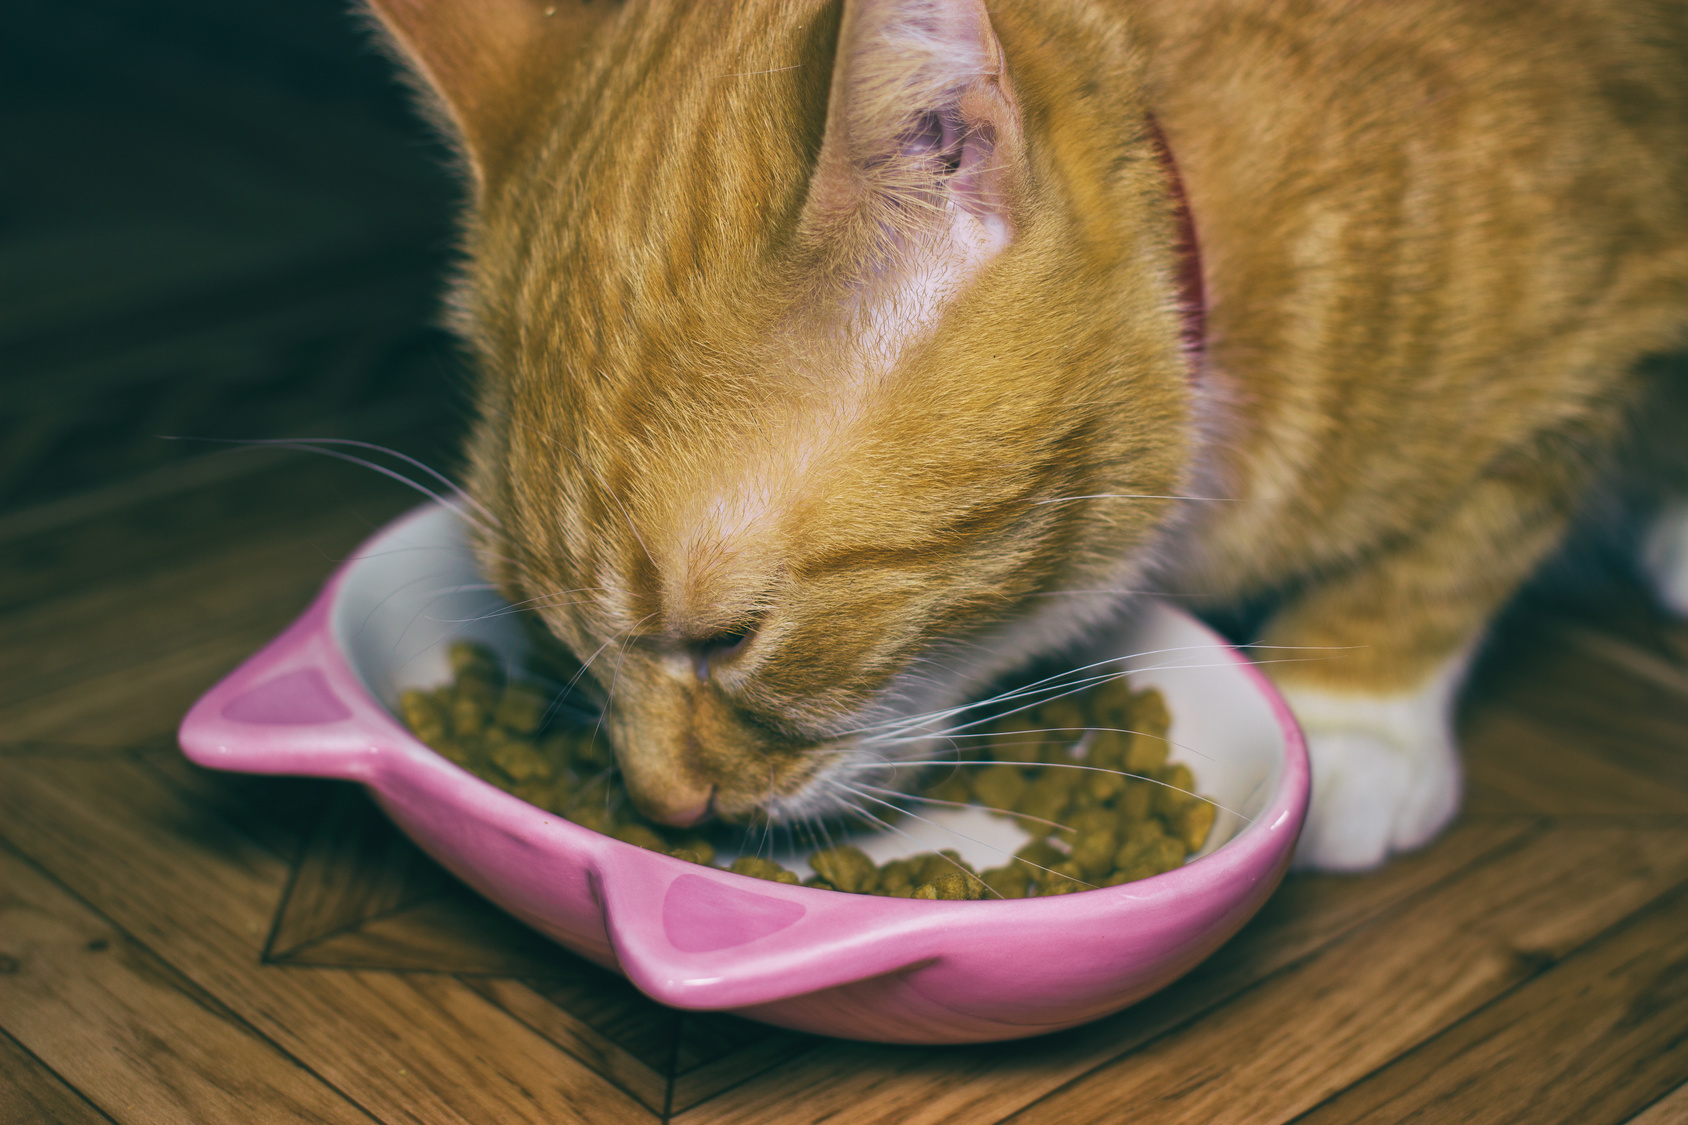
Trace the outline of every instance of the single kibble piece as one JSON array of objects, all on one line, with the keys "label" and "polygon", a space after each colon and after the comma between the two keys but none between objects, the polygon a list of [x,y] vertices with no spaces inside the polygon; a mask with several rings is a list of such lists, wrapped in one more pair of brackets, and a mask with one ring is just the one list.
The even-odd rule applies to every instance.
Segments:
[{"label": "single kibble piece", "polygon": [[1166,818],[1173,818],[1186,807],[1200,801],[1194,791],[1194,780],[1191,771],[1184,764],[1178,764],[1163,772],[1160,779],[1163,783],[1155,794],[1154,807],[1156,813]]},{"label": "single kibble piece", "polygon": [[659,851],[667,851],[670,845],[665,839],[654,830],[640,824],[627,824],[616,827],[611,833],[615,838],[642,848]]},{"label": "single kibble piece", "polygon": [[1025,814],[1019,822],[1022,829],[1031,835],[1046,835],[1055,830],[1070,798],[1069,789],[1071,783],[1059,775],[1068,771],[1050,770],[1028,785],[1015,806],[1017,812]]},{"label": "single kibble piece", "polygon": [[1079,787],[1087,799],[1094,805],[1105,805],[1115,800],[1125,791],[1126,779],[1117,773],[1092,770],[1085,772],[1084,778]]},{"label": "single kibble piece", "polygon": [[1126,743],[1123,758],[1123,768],[1126,773],[1139,777],[1153,776],[1165,766],[1169,753],[1169,745],[1163,737],[1143,732],[1133,732]]},{"label": "single kibble piece", "polygon": [[973,872],[972,867],[954,849],[947,849],[936,853],[925,853],[910,858],[912,878],[917,885],[934,881],[941,875],[959,870],[969,874]]},{"label": "single kibble piece", "polygon": [[880,868],[875,893],[882,895],[896,897],[910,897],[916,886],[914,875],[914,866],[907,858],[888,862]]},{"label": "single kibble piece", "polygon": [[982,882],[1002,898],[1025,898],[1033,882],[1030,869],[1021,864],[1016,864],[987,869],[979,875]]},{"label": "single kibble piece", "polygon": [[796,874],[769,860],[751,856],[743,856],[733,862],[729,870],[735,873],[761,879],[795,885],[799,884],[800,880]]},{"label": "single kibble piece", "polygon": [[810,858],[810,865],[818,876],[840,890],[853,893],[866,893],[873,890],[878,878],[878,870],[873,861],[857,847],[849,844],[814,853]]},{"label": "single kibble piece", "polygon": [[1042,878],[1038,880],[1040,896],[1066,894],[1091,889],[1091,885],[1083,877],[1083,871],[1071,859],[1057,864],[1049,870],[1042,873]]},{"label": "single kibble piece", "polygon": [[[715,849],[711,843],[700,836],[687,836],[676,842],[668,854],[675,855],[679,858],[688,858],[692,862],[706,865],[712,863],[715,857]],[[677,854],[682,852],[688,853],[683,856]]]},{"label": "single kibble piece", "polygon": [[1154,794],[1158,787],[1154,782],[1142,780],[1126,780],[1115,806],[1122,820],[1141,821],[1151,816]]},{"label": "single kibble piece", "polygon": [[1151,688],[1132,696],[1130,706],[1133,729],[1164,737],[1170,728],[1170,716],[1163,696],[1157,689]]},{"label": "single kibble piece", "polygon": [[443,740],[447,737],[446,715],[440,708],[430,693],[416,690],[406,690],[400,694],[400,711],[407,724],[420,740],[431,745]]},{"label": "single kibble piece", "polygon": [[530,743],[519,741],[507,741],[498,744],[489,751],[488,758],[514,781],[521,782],[549,777],[553,771],[551,763]]},{"label": "single kibble piece", "polygon": [[451,718],[453,733],[460,738],[471,738],[480,734],[487,725],[488,713],[481,700],[472,694],[460,691],[451,702]]},{"label": "single kibble piece", "polygon": [[1201,849],[1210,833],[1216,817],[1216,808],[1210,801],[1202,800],[1191,803],[1178,814],[1173,826],[1175,832],[1189,853],[1193,854]]},{"label": "single kibble piece", "polygon": [[1101,729],[1094,732],[1085,754],[1084,764],[1106,770],[1120,770],[1124,768],[1127,747],[1132,737],[1130,733],[1116,729]]},{"label": "single kibble piece", "polygon": [[1042,870],[1050,868],[1066,859],[1067,855],[1046,840],[1039,839],[1027,844],[1015,853],[1015,861],[1026,866],[1032,878],[1039,878]]},{"label": "single kibble piece", "polygon": [[539,729],[546,716],[550,703],[545,693],[531,685],[520,683],[511,683],[506,688],[494,712],[493,719],[500,726],[515,733],[530,734]]},{"label": "single kibble piece", "polygon": [[1039,707],[1036,713],[1037,726],[1049,736],[1052,745],[1064,747],[1078,741],[1093,723],[1073,697],[1063,697],[1051,701]]},{"label": "single kibble piece", "polygon": [[992,755],[998,762],[1020,764],[1035,764],[1040,761],[1046,737],[1033,715],[1016,714],[999,721],[990,731],[992,737],[989,744]]},{"label": "single kibble piece", "polygon": [[1027,785],[1021,769],[1013,765],[1000,764],[985,767],[976,774],[973,781],[973,790],[980,804],[987,808],[1001,810],[1014,809]]},{"label": "single kibble piece", "polygon": [[919,886],[912,897],[925,899],[964,900],[977,896],[970,894],[969,882],[962,872],[953,870],[939,875],[932,881]]},{"label": "single kibble piece", "polygon": [[[1127,679],[1121,675],[1096,687],[1090,694],[1090,705],[1093,713],[1099,717],[1117,720],[1128,717],[1132,707],[1133,696]],[[1113,722],[1105,725],[1119,726],[1127,724]]]},{"label": "single kibble piece", "polygon": [[1116,835],[1111,826],[1081,833],[1073,845],[1072,860],[1080,869],[1085,880],[1093,882],[1103,879],[1115,869],[1115,858],[1119,845]]}]

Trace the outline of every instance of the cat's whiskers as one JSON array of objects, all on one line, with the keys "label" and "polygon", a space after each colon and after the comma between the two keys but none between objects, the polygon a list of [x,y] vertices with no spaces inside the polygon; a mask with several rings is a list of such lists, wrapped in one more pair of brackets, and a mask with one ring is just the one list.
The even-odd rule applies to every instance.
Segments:
[{"label": "cat's whiskers", "polygon": [[997,807],[908,793],[895,789],[864,784],[860,788],[891,797],[895,797],[958,809],[975,808],[1020,820],[1037,822],[1063,832],[1077,832],[1074,828],[1048,819]]},{"label": "cat's whiskers", "polygon": [[[1126,728],[1089,726],[1091,727],[1051,727],[1001,733],[991,732],[962,733],[947,731],[924,737],[983,739],[999,739],[991,745],[1018,745],[1041,744],[1044,740],[1032,740],[1019,737],[1026,735],[1049,734],[1077,734],[1074,743],[1091,732],[1112,732],[1147,738],[1163,743],[1170,747],[1212,762],[1212,757],[1162,735]],[[893,745],[924,740],[913,738],[889,743]]]},{"label": "cat's whiskers", "polygon": [[[1213,646],[1200,645],[1196,646],[1175,646],[1129,653],[1062,670],[1036,681],[1012,687],[996,695],[919,715],[899,717],[880,724],[869,724],[843,733],[850,734],[863,734],[884,726],[921,723],[993,705],[1008,700],[1019,698],[1040,690],[1048,691],[1071,686],[1060,682],[1101,667],[1150,656],[1187,651],[1206,651]],[[1080,691],[1094,685],[1126,676],[1124,669],[1097,675],[1076,683],[1072,691]],[[1007,711],[990,716],[990,721],[1015,711]],[[1038,704],[1034,702],[1013,710],[1021,710]]]},{"label": "cat's whiskers", "polygon": [[[276,448],[307,452],[336,459],[368,469],[413,489],[452,511],[467,523],[491,534],[500,534],[502,530],[495,516],[446,476],[415,458],[384,446],[352,439],[320,438],[226,439],[170,435],[160,435],[163,440],[200,442],[241,447]],[[381,452],[414,466],[438,480],[453,494],[476,511],[474,515],[435,490],[387,466],[326,446],[345,445]]]},{"label": "cat's whiskers", "polygon": [[1154,597],[1159,598],[1197,598],[1207,596],[1203,594],[1184,592],[1168,592],[1155,589],[1105,588],[1089,589],[1060,590],[1033,592],[1022,596],[1030,598],[1077,596]]},{"label": "cat's whiskers", "polygon": [[[570,590],[556,591],[538,595],[514,603],[506,603],[475,618],[455,619],[456,623],[478,622],[521,612],[537,612],[557,606],[590,604],[591,598],[570,602],[560,602],[550,600],[577,594],[608,590],[602,586],[588,586]],[[478,588],[497,589],[493,585],[487,584]]]},{"label": "cat's whiskers", "polygon": [[[872,724],[843,733],[868,735],[868,741],[879,742],[893,741],[926,723],[1015,698],[1023,698],[1032,691],[1041,689],[1050,693],[1010,709],[984,716],[958,727],[948,728],[949,732],[961,731],[992,722],[1007,716],[1025,711],[1057,698],[1079,693],[1097,684],[1129,674],[1123,671],[1115,674],[1094,677],[1072,685],[1053,685],[1063,691],[1045,687],[1046,680],[978,701],[901,720],[899,728],[882,735],[871,733],[879,726],[890,726],[894,724]],[[1134,667],[1131,673],[1160,670],[1192,670],[1233,667],[1231,661],[1203,664],[1165,663]],[[1157,650],[1098,662],[1077,671],[1144,655],[1206,649],[1211,646],[1184,646],[1180,648]],[[1327,646],[1321,649],[1304,646],[1251,646],[1256,647],[1279,647],[1293,651],[1351,651],[1355,646]],[[1280,658],[1250,661],[1254,665],[1307,662],[1330,657],[1306,657],[1302,658]],[[934,731],[915,736],[912,740],[933,736]]]},{"label": "cat's whiskers", "polygon": [[[855,792],[858,796],[899,812],[962,839],[1001,854],[1011,860],[1014,859],[1014,853],[997,845],[980,840],[958,831],[951,827],[937,824],[929,819],[861,790],[846,786],[847,791]],[[1059,874],[1029,861],[1019,860],[1043,871],[1053,874]],[[1093,885],[1077,879],[1073,879],[1090,889],[1097,889]],[[966,874],[965,868],[951,859],[951,863]],[[886,823],[880,819],[879,823]]]},{"label": "cat's whiskers", "polygon": [[[558,694],[542,718],[542,723],[550,721],[563,701],[572,691],[596,660],[605,650],[649,619],[653,614],[647,616],[626,629],[616,634],[602,644],[587,658]],[[594,729],[593,736],[594,742],[601,730],[603,718],[609,707],[612,688],[601,702],[600,710]]]},{"label": "cat's whiskers", "polygon": [[347,446],[383,453],[412,466],[427,474],[464,502],[480,513],[491,527],[502,529],[502,524],[496,515],[482,504],[450,477],[422,461],[414,457],[392,448],[361,440],[333,438],[310,438],[296,440],[313,445]]},{"label": "cat's whiskers", "polygon": [[722,78],[727,78],[757,76],[767,75],[785,72],[801,68],[802,63],[797,63],[789,66],[757,71],[728,73],[716,76]]},{"label": "cat's whiskers", "polygon": [[[1030,765],[1040,769],[1073,769],[1114,775],[1147,782],[1201,801],[1250,823],[1251,818],[1193,790],[1188,790],[1150,776],[1111,768],[1083,764],[1039,761]],[[901,767],[960,766],[989,766],[1003,764],[994,759],[968,760],[901,761],[878,763],[842,764],[840,770],[894,770]],[[840,787],[849,788],[841,782]]]},{"label": "cat's whiskers", "polygon": [[659,614],[652,612],[624,630],[618,635],[622,641],[610,682],[607,688],[602,710],[598,716],[593,735],[594,742],[602,728],[603,721],[611,705],[628,644],[631,642],[634,632],[647,621]]},{"label": "cat's whiskers", "polygon": [[[1049,691],[1068,686],[1057,682],[1080,675],[1093,669],[1148,655],[1204,648],[1208,646],[1182,646],[1177,648],[1146,651],[1098,661],[1072,669],[1067,669],[1029,684],[1015,686],[993,696],[918,715],[900,717],[877,724],[870,724],[845,732],[849,734],[864,734],[886,727],[901,727],[909,730],[919,725],[1029,695],[1038,691]],[[1076,691],[1126,675],[1124,670],[1089,677],[1072,689]],[[988,722],[1044,702],[1041,698],[1019,708],[990,715],[979,721]]]},{"label": "cat's whiskers", "polygon": [[1248,502],[1254,498],[1240,497],[1222,497],[1169,494],[1144,494],[1104,493],[1040,499],[1030,502],[1036,505],[1043,505],[1102,499],[1128,499],[1190,501],[1230,503]]}]

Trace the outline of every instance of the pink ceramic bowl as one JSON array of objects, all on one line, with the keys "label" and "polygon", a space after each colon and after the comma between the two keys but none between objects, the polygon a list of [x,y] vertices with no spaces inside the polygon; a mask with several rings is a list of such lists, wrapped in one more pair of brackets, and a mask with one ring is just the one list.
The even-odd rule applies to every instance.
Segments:
[{"label": "pink ceramic bowl", "polygon": [[[1043,899],[942,902],[859,896],[755,880],[646,851],[572,824],[479,780],[415,740],[391,711],[401,689],[446,680],[445,640],[468,636],[512,653],[520,634],[480,582],[453,512],[431,505],[392,523],[341,567],[301,619],[204,696],[183,721],[179,741],[190,759],[215,769],[347,779],[364,783],[394,822],[436,860],[506,910],[584,957],[623,973],[646,994],[673,1007],[727,1011],[803,1031],[887,1042],[950,1043],[1007,1039],[1050,1032],[1112,1013],[1167,985],[1215,950],[1254,914],[1282,878],[1308,805],[1309,768],[1299,730],[1283,702],[1253,665],[1194,619],[1162,605],[1151,605],[1095,659],[1122,654],[1135,684],[1160,687],[1175,719],[1171,735],[1204,791],[1226,807],[1204,852],[1173,872],[1113,888]],[[887,835],[861,841],[878,860],[935,847],[957,847],[978,866],[997,865],[1020,838],[1007,822],[970,809],[909,838]]]}]

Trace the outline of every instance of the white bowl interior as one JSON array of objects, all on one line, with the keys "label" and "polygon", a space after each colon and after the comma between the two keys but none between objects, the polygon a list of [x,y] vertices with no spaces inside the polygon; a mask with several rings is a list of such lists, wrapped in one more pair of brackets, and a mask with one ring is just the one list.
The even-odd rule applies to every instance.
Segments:
[{"label": "white bowl interior", "polygon": [[[434,505],[402,519],[369,545],[347,573],[333,609],[333,633],[368,691],[392,711],[405,688],[437,686],[451,678],[446,648],[453,639],[475,640],[504,654],[512,671],[518,671],[526,644],[516,613],[479,575],[460,520],[450,509]],[[1128,627],[1075,655],[1075,666],[1114,661],[1129,672],[1134,686],[1160,688],[1171,712],[1172,760],[1185,762],[1196,777],[1198,790],[1221,808],[1202,855],[1217,849],[1264,809],[1280,779],[1286,754],[1283,733],[1260,682],[1222,641],[1192,618],[1160,603],[1147,603]],[[863,833],[847,837],[879,862],[924,851],[953,848],[979,868],[999,865],[1029,839],[1015,824],[975,808],[936,810],[901,819],[894,830]],[[810,874],[805,857],[815,842],[786,840],[778,833],[766,854],[803,875]]]}]

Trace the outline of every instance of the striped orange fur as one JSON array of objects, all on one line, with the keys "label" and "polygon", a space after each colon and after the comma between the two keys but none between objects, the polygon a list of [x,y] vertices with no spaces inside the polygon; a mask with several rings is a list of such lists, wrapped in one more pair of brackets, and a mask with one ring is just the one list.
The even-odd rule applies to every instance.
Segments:
[{"label": "striped orange fur", "polygon": [[[1688,15],[1665,1],[1146,0],[748,0],[730,5],[649,0],[370,0],[461,143],[475,186],[454,313],[481,371],[469,486],[499,521],[482,542],[486,571],[591,666],[629,790],[646,813],[679,824],[705,814],[801,816],[830,808],[829,770],[861,753],[863,724],[946,704],[1108,622],[1139,589],[1164,589],[1213,607],[1270,602],[1267,643],[1343,649],[1345,658],[1274,665],[1285,686],[1360,697],[1409,691],[1479,639],[1487,621],[1560,541],[1574,510],[1628,433],[1641,358],[1680,344],[1688,317]],[[1174,150],[1202,245],[1208,337],[1195,365],[1181,346],[1175,201],[1150,120]]]}]

